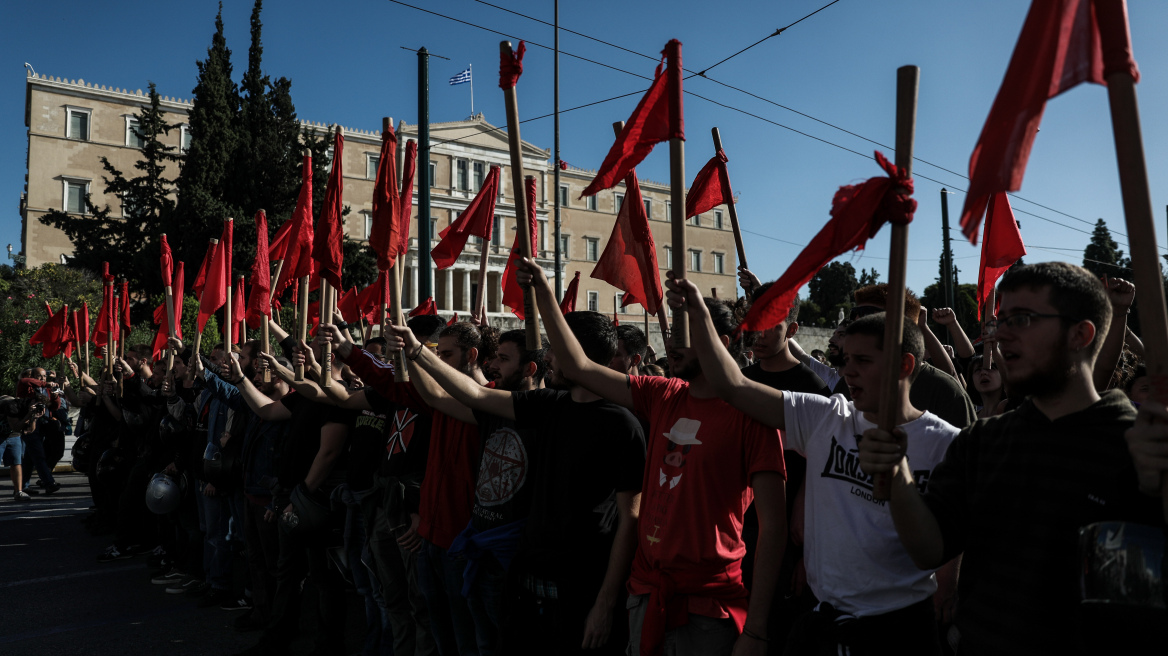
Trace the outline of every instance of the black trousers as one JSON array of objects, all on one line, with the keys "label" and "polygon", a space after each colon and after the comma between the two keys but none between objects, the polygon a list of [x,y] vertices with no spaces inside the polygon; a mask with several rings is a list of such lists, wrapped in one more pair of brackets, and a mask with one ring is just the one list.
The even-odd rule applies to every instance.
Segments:
[{"label": "black trousers", "polygon": [[797,620],[787,640],[785,654],[791,656],[838,654],[840,646],[846,647],[851,656],[895,656],[907,655],[940,656],[941,650],[936,628],[933,601],[931,596],[925,600],[885,614],[837,622],[840,612],[823,603],[821,609],[808,612]]},{"label": "black trousers", "polygon": [[329,565],[327,553],[332,535],[331,528],[308,532],[288,531],[281,523],[278,533],[279,554],[275,578],[276,585],[271,607],[271,616],[263,640],[269,650],[273,651],[287,648],[298,628],[301,599],[301,583],[308,575],[318,593],[318,633],[315,639],[315,646],[324,654],[343,654],[346,605],[344,594],[344,582],[339,573]]}]

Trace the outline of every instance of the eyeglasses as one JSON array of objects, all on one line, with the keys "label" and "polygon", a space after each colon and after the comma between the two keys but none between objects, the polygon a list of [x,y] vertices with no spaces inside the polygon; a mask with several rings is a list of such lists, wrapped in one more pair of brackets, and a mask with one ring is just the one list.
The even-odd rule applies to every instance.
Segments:
[{"label": "eyeglasses", "polygon": [[1057,314],[1029,313],[1018,313],[996,319],[992,319],[986,322],[985,327],[986,334],[990,336],[994,335],[1001,327],[1007,327],[1011,329],[1023,329],[1029,327],[1034,319],[1048,318],[1071,319],[1065,315]]}]

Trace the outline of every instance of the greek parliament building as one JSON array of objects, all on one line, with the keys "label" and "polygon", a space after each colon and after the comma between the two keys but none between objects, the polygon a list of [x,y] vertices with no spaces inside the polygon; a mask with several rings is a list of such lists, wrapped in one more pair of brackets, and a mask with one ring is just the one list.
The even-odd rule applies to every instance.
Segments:
[{"label": "greek parliament building", "polygon": [[[150,101],[143,92],[29,73],[26,82],[25,122],[28,132],[26,189],[20,200],[23,254],[28,268],[48,262],[66,262],[73,246],[62,232],[37,220],[50,209],[64,210],[85,221],[83,197],[91,192],[94,205],[120,208],[119,198],[105,193],[100,158],[105,155],[118,170],[130,171],[139,157],[134,115]],[[481,248],[489,248],[487,307],[496,326],[512,315],[501,304],[501,278],[515,234],[514,198],[507,135],[479,114],[462,121],[431,124],[431,225],[434,238],[471,203],[492,165],[503,167],[492,240],[486,246],[473,237],[456,264],[446,270],[433,270],[433,291],[439,311],[468,315],[476,295]],[[568,166],[560,175],[561,248],[565,289],[577,270],[581,275],[576,307],[612,315],[621,292],[589,275],[608,242],[624,192],[623,185],[583,199],[577,199],[596,172]],[[654,237],[662,276],[674,257],[687,257],[691,277],[704,293],[733,298],[736,293],[735,245],[725,206],[692,218],[687,226],[687,253],[674,253],[671,246],[669,185],[641,179],[641,186]],[[348,237],[367,240],[371,219],[372,195],[381,144],[380,131],[344,128],[344,203],[352,209],[344,221]],[[524,172],[537,178],[538,261],[551,279],[554,268],[554,198],[549,192],[555,181],[550,150],[523,142]],[[184,150],[191,136],[183,122],[192,104],[187,100],[163,96],[161,104],[169,123],[181,125],[163,139]],[[418,275],[417,207],[419,191],[415,188],[413,220],[403,296],[405,307],[415,306]],[[398,122],[400,159],[407,139],[417,139],[417,126]],[[631,305],[618,319],[641,324],[643,310]],[[303,122],[305,128],[328,132],[327,123]],[[660,344],[656,321],[650,321],[655,344]]]}]

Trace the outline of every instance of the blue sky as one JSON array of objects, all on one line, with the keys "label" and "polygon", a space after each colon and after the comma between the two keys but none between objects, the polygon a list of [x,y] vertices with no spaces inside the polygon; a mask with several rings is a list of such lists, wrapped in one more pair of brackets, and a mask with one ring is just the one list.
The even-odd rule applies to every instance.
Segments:
[{"label": "blue sky", "polygon": [[[824,124],[828,123],[889,146],[894,142],[895,70],[906,63],[922,67],[915,155],[943,168],[962,173],[1000,83],[1029,4],[1016,0],[967,2],[844,0],[710,71],[709,76],[825,122],[820,122],[699,78],[687,81],[686,89],[788,128],[692,97],[686,97],[687,175],[691,180],[712,152],[708,128],[720,127],[751,265],[764,280],[777,277],[824,223],[836,188],[881,173],[875,162],[822,141],[869,155],[876,145]],[[376,130],[383,115],[416,122],[417,57],[399,47],[424,47],[451,60],[431,60],[431,121],[459,120],[470,114],[469,88],[448,86],[446,80],[472,63],[476,72],[475,109],[496,125],[504,124],[502,97],[495,84],[500,36],[385,0],[340,0],[329,3],[283,0],[264,6],[264,68],[271,76],[288,76],[300,118]],[[9,29],[0,49],[0,242],[19,244],[18,202],[25,172],[24,61],[44,74],[136,89],[155,81],[161,94],[189,98],[196,79],[195,63],[210,44],[216,1],[165,3],[141,0],[106,3],[41,0],[6,3],[2,11]],[[1086,84],[1050,102],[1019,195],[1049,208],[1014,200],[1031,261],[1062,259],[1079,263],[1093,222],[1101,216],[1117,234],[1125,232],[1105,88]],[[672,37],[683,41],[685,68],[700,70],[826,4],[829,0],[710,3],[685,0],[638,2],[561,2],[561,26],[652,56]],[[1168,3],[1143,1],[1130,6],[1134,50],[1144,78],[1138,88],[1159,243],[1164,245],[1168,134],[1160,117],[1168,115],[1168,43],[1158,32],[1168,21]],[[940,188],[965,189],[965,178],[916,162],[918,211],[910,233],[908,285],[917,292],[935,280],[941,241]],[[626,119],[638,100],[636,95],[561,115],[561,157],[575,166],[597,168],[611,142],[611,122]],[[561,54],[561,109],[644,89],[645,80]],[[552,28],[471,0],[409,1],[415,5],[538,43],[552,45]],[[521,119],[553,111],[553,63],[551,51],[531,46],[518,92]],[[561,50],[648,77],[654,72],[652,60],[562,32]],[[250,0],[226,0],[223,13],[237,78],[246,67]],[[887,228],[860,254],[843,256],[858,268],[886,269]],[[963,282],[977,282],[978,251],[954,234],[955,257]],[[551,22],[552,1],[492,0],[509,9]],[[643,179],[668,180],[668,148],[661,147],[638,168]],[[550,149],[554,139],[551,118],[523,124],[523,138]],[[950,196],[950,217],[955,225],[965,194]],[[1127,238],[1114,236],[1126,251]]]}]

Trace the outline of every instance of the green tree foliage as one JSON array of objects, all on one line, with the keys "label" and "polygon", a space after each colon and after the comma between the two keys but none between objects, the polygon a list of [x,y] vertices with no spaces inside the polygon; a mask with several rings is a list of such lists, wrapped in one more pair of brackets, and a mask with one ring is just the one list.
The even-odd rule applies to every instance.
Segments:
[{"label": "green tree foliage", "polygon": [[[166,120],[155,85],[152,81],[149,85],[150,103],[136,114],[138,136],[143,140],[140,157],[134,166],[139,175],[128,177],[104,156],[100,159],[104,172],[105,192],[118,197],[122,203],[119,217],[109,205],[101,208],[94,206],[88,194],[85,200],[87,215],[81,218],[54,209],[41,217],[40,221],[63,231],[73,243],[74,249],[70,264],[95,273],[101,270],[103,262],[110,262],[113,275],[129,280],[133,289],[161,288],[161,279],[158,264],[158,245],[165,226],[170,222],[175,208],[173,198],[174,180],[164,177],[164,166],[176,159],[175,148],[165,144],[159,139],[176,127]],[[133,316],[138,319],[145,318],[145,308],[137,303],[133,308]]]},{"label": "green tree foliage", "polygon": [[[977,318],[977,306],[976,302],[977,284],[954,284],[954,312],[959,324],[972,341],[981,335],[980,325]],[[931,309],[946,307],[943,287],[938,281],[926,287],[920,299],[922,306]],[[946,330],[933,326],[935,332],[942,342],[949,343]]]},{"label": "green tree foliage", "polygon": [[1124,278],[1130,280],[1130,261],[1112,238],[1104,220],[1099,218],[1093,230],[1090,241],[1084,250],[1082,266],[1099,277],[1107,276]]},{"label": "green tree foliage", "polygon": [[[841,308],[847,313],[853,304],[853,293],[860,285],[852,263],[835,261],[830,263],[821,269],[810,281],[808,299],[821,311],[816,325],[833,325]],[[876,275],[873,269],[873,273],[864,275]]]},{"label": "green tree foliage", "polygon": [[174,244],[176,260],[200,262],[205,250],[207,240],[220,234],[222,220],[229,216],[240,218],[228,195],[227,184],[237,140],[235,117],[239,106],[238,91],[232,79],[231,52],[226,43],[220,3],[211,44],[206,59],[197,62],[198,78],[193,90],[192,106],[188,116],[191,141],[177,180],[178,200],[176,218],[186,238]]},{"label": "green tree foliage", "polygon": [[864,287],[870,285],[879,284],[880,280],[880,273],[873,267],[870,269],[861,271],[858,281],[858,287]]}]

